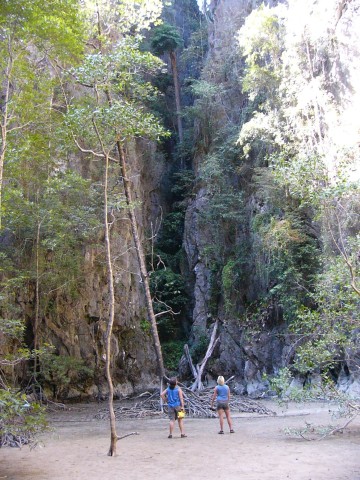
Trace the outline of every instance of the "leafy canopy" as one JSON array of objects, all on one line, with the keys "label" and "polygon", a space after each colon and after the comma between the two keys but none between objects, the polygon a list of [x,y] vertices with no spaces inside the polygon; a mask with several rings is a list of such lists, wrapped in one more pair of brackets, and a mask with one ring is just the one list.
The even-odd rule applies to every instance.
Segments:
[{"label": "leafy canopy", "polygon": [[183,42],[181,37],[175,26],[165,23],[164,23],[155,29],[151,39],[151,44],[153,52],[157,55],[161,55],[167,52],[174,52],[177,48],[181,47]]},{"label": "leafy canopy", "polygon": [[27,42],[46,52],[52,56],[64,58],[80,54],[83,50],[84,44],[84,25],[78,0],[54,0],[50,1],[38,0],[0,0],[0,29],[3,33],[6,32],[6,37],[12,38],[21,41],[23,49]]}]

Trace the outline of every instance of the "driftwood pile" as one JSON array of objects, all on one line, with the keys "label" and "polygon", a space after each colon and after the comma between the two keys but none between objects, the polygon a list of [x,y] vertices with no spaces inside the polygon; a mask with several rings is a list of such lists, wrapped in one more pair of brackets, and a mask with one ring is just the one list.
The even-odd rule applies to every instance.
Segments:
[{"label": "driftwood pile", "polygon": [[[159,392],[151,393],[147,392],[135,398],[131,401],[126,401],[127,405],[114,405],[114,411],[117,419],[129,419],[155,417],[162,417],[166,415],[167,409],[165,404],[163,413],[160,407]],[[183,391],[185,403],[185,408],[187,416],[201,418],[210,418],[218,416],[215,411],[210,410],[210,403],[213,392],[213,388],[208,388],[204,389],[199,392],[194,392],[187,388],[181,385]],[[275,415],[275,413],[263,405],[251,399],[238,395],[231,395],[230,406],[232,413],[242,412],[251,413],[256,413],[262,415]],[[103,408],[94,417],[98,419],[108,419],[109,415],[108,408]]]},{"label": "driftwood pile", "polygon": [[[216,412],[210,410],[210,404],[214,389],[212,388],[207,388],[200,391],[194,392],[183,387],[182,387],[184,395],[186,410],[191,417],[215,417],[217,416]],[[232,413],[240,412],[251,413],[257,413],[263,415],[275,415],[275,413],[263,405],[247,397],[231,394],[230,407]]]},{"label": "driftwood pile", "polygon": [[25,445],[30,442],[29,441],[26,437],[23,437],[19,435],[14,435],[10,433],[4,433],[0,438],[0,448],[3,447],[17,447],[21,448],[23,446],[21,445]]},{"label": "driftwood pile", "polygon": [[[152,394],[148,392],[146,392],[131,400],[127,399],[124,403],[127,405],[118,405],[114,404],[114,411],[116,419],[130,419],[151,417],[158,416],[162,416],[163,414],[160,409],[159,393],[157,392]],[[109,419],[109,413],[108,408],[102,408],[94,417],[98,419]]]}]

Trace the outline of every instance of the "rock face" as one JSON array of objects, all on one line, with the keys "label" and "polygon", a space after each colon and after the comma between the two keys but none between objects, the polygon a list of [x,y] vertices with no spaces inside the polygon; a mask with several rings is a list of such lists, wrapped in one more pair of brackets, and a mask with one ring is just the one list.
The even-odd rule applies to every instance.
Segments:
[{"label": "rock face", "polygon": [[[208,365],[209,376],[215,378],[220,374],[228,377],[234,374],[238,391],[253,396],[259,396],[269,388],[263,374],[276,374],[280,368],[288,365],[292,355],[292,340],[283,323],[281,306],[275,304],[264,312],[262,327],[249,338],[237,320],[226,315],[224,308],[225,299],[219,294],[216,316],[221,320],[220,341]],[[326,122],[329,126],[329,138],[336,142],[342,142],[347,149],[346,140],[351,137],[351,148],[355,148],[354,139],[358,138],[359,120],[353,114],[353,109],[359,109],[358,81],[359,75],[359,3],[322,0],[315,2],[298,2],[294,0],[291,4],[293,19],[297,18],[299,31],[304,28],[304,18],[309,24],[309,28],[319,28],[332,30],[339,44],[339,58],[333,64],[332,75],[343,84],[339,76],[344,74],[343,66],[349,63],[347,88],[337,93],[341,107],[337,113],[331,111]],[[219,129],[224,121],[240,126],[241,107],[244,101],[238,76],[240,60],[234,53],[234,36],[252,10],[263,3],[271,7],[286,2],[246,0],[214,0],[211,5],[211,22],[209,34],[209,52],[203,71],[203,80],[220,85],[227,90],[221,99],[222,108],[217,111]],[[209,337],[214,320],[211,304],[214,299],[211,282],[211,267],[206,259],[206,249],[216,242],[211,230],[199,220],[206,211],[213,192],[200,182],[201,186],[186,213],[184,244],[193,283],[193,296],[194,306],[193,315],[192,342],[198,343],[205,334]],[[240,245],[247,240],[254,245],[255,240],[245,227],[250,225],[254,214],[259,213],[263,207],[257,200],[256,192],[250,191],[240,181],[240,187],[244,196],[245,226],[237,235],[233,242]],[[258,293],[270,287],[255,274],[255,264],[249,271],[241,286],[245,301],[238,298],[237,308],[241,314],[246,310],[246,301],[257,299]],[[340,387],[345,391],[359,394],[359,385],[357,374],[346,367],[342,371],[339,378]],[[200,152],[194,160],[195,172],[200,173],[205,158]],[[295,14],[298,8],[308,10],[308,15],[300,17]],[[184,358],[181,364],[181,373],[186,376],[187,368]],[[303,385],[306,379],[298,378],[299,385]],[[320,23],[316,20],[320,14],[323,18]]]},{"label": "rock face", "polygon": [[[268,389],[268,385],[262,378],[264,373],[272,373],[282,367],[282,356],[285,343],[284,335],[280,335],[281,327],[260,332],[252,338],[247,338],[244,329],[239,326],[236,320],[227,317],[222,306],[224,301],[219,293],[217,300],[217,316],[222,321],[220,329],[220,341],[208,366],[209,376],[223,375],[227,377],[234,375],[238,392],[258,396]],[[211,17],[212,23],[209,28],[209,51],[207,60],[203,70],[203,80],[220,85],[226,89],[227,93],[222,99],[223,109],[216,112],[218,125],[230,121],[235,125],[240,125],[241,104],[245,101],[237,75],[240,60],[234,53],[234,36],[252,10],[260,5],[263,1],[239,0],[214,1],[211,6]],[[213,230],[201,220],[209,208],[209,202],[212,194],[204,184],[197,193],[196,197],[188,207],[185,220],[184,246],[189,264],[189,269],[193,275],[193,290],[194,302],[192,336],[191,341],[198,344],[204,336],[208,336],[214,321],[212,307],[212,275],[211,266],[207,260],[206,249],[218,241],[213,235]],[[254,278],[243,285],[249,299],[257,296],[251,291],[258,288],[258,279]],[[253,204],[256,200],[253,195],[248,195],[245,208],[250,212],[254,210]],[[203,159],[200,154],[195,160],[195,170],[201,171]],[[186,376],[187,366],[183,358],[181,365],[181,373]],[[265,2],[272,6],[278,2]],[[239,306],[240,312],[244,308],[240,302]],[[237,238],[234,242],[241,242],[242,238]],[[251,221],[247,217],[246,222]]]},{"label": "rock face", "polygon": [[187,210],[185,221],[184,246],[187,256],[189,264],[189,271],[193,273],[193,279],[194,297],[195,303],[193,313],[193,332],[198,332],[197,337],[206,332],[206,322],[210,315],[209,307],[210,299],[210,271],[201,258],[201,253],[207,242],[209,237],[203,229],[199,228],[199,218],[207,206],[207,197],[205,189],[201,189],[196,198]]},{"label": "rock face", "polygon": [[[101,239],[97,248],[86,247],[85,256],[85,281],[79,287],[76,298],[67,298],[60,292],[53,296],[54,308],[41,319],[41,331],[42,341],[54,345],[56,353],[60,355],[84,360],[86,366],[93,370],[94,375],[83,384],[80,380],[77,385],[62,391],[62,398],[105,398],[107,394],[107,385],[104,373],[104,354],[105,350],[104,337],[108,316],[108,292],[106,271],[103,259],[103,249]],[[113,378],[115,394],[121,397],[154,387],[157,383],[157,365],[145,305],[136,254],[131,235],[130,224],[125,212],[122,217],[117,219],[112,229],[112,253],[114,258],[115,280],[115,317],[112,340],[112,352]],[[133,193],[138,203],[137,214],[140,236],[145,237],[151,221],[160,216],[159,207],[162,203],[159,182],[164,166],[163,159],[153,144],[140,142],[129,154],[130,176],[133,180]],[[26,298],[18,299],[26,311]]]},{"label": "rock face", "polygon": [[[293,354],[292,340],[284,324],[282,307],[275,302],[262,311],[262,324],[256,326],[251,335],[235,316],[226,313],[226,299],[220,291],[214,292],[213,278],[214,274],[208,253],[209,248],[215,247],[220,239],[214,235],[214,229],[204,221],[214,195],[209,186],[202,182],[200,174],[205,155],[212,150],[211,144],[199,149],[192,163],[199,185],[196,195],[187,208],[185,221],[184,246],[187,262],[188,283],[192,292],[193,307],[190,343],[199,345],[210,333],[216,316],[220,321],[220,340],[208,365],[209,381],[220,374],[229,377],[234,375],[237,392],[255,396],[262,395],[269,387],[264,375],[271,375],[290,362]],[[104,346],[103,335],[106,327],[108,298],[105,264],[99,261],[103,253],[101,247],[85,249],[85,282],[80,286],[77,298],[67,298],[60,293],[54,293],[51,299],[55,308],[39,322],[43,340],[54,345],[58,354],[82,359],[95,373],[84,386],[70,389],[64,394],[69,398],[82,396],[104,398],[107,392],[104,370]],[[157,385],[156,360],[147,321],[144,300],[129,223],[126,218],[118,218],[112,230],[113,254],[116,259],[115,284],[116,306],[112,345],[115,392],[120,397]],[[348,61],[350,57],[360,59],[360,8],[358,0],[292,0],[293,15],[296,20],[296,7],[308,11],[309,28],[325,30],[331,28],[338,43],[339,56],[331,72],[335,83],[340,82],[347,86],[341,91],[332,92],[341,106],[326,122],[329,127],[327,134],[336,148],[358,148],[354,141],[360,130],[360,88],[358,80],[360,75],[360,63]],[[222,87],[221,101],[217,98],[216,120],[219,132],[223,123],[229,122],[238,133],[241,123],[242,109],[246,107],[246,99],[242,92],[239,76],[242,58],[234,53],[235,35],[251,12],[263,3],[271,7],[284,2],[257,0],[212,0],[209,17],[209,49],[203,70],[202,80]],[[230,180],[243,195],[244,215],[235,233],[220,230],[225,248],[230,244],[245,250],[250,267],[242,272],[235,298],[231,298],[239,314],[245,315],[247,304],[257,299],[260,293],[269,288],[266,280],[257,274],[251,247],[257,242],[250,226],[255,215],[266,211],[255,192],[247,187],[246,176],[255,166],[249,163]],[[164,159],[153,144],[139,142],[130,152],[131,177],[138,206],[137,213],[141,237],[145,239],[152,221],[161,217],[161,207],[167,208],[161,190],[161,178],[166,168]],[[345,362],[339,376],[339,385],[342,390],[359,395],[360,383],[357,371],[348,366],[357,352],[347,352]],[[34,308],[28,295],[24,293],[16,300],[31,324]],[[184,377],[189,373],[184,358],[180,367],[180,375]],[[203,135],[204,126],[199,124],[195,130],[199,136]],[[298,378],[297,382],[301,387],[306,379]],[[360,178],[360,171],[354,171],[354,178]],[[224,136],[223,141],[231,141]]]}]

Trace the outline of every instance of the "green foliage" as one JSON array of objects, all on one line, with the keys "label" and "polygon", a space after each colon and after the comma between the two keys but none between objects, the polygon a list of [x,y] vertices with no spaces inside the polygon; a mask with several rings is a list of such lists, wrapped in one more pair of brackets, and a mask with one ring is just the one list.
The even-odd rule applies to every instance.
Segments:
[{"label": "green foliage", "polygon": [[[234,142],[234,139],[227,128],[223,132],[219,132],[219,136],[216,139],[217,145],[205,159],[200,171],[200,179],[207,187],[209,193],[208,202],[208,206],[201,214],[202,220],[208,227],[212,227],[213,234],[217,237],[226,232],[226,227],[240,222],[243,214],[243,202],[242,193],[239,191],[238,186],[234,181],[235,177],[235,162],[237,161],[238,149]],[[214,243],[221,248],[223,247],[223,241],[220,239]],[[222,137],[226,141],[221,141],[219,137]]]},{"label": "green foliage", "polygon": [[[28,400],[25,393],[16,389],[16,367],[37,356],[41,357],[45,353],[44,350],[35,351],[31,351],[23,345],[23,340],[25,329],[24,320],[14,319],[8,318],[0,318],[0,347],[2,354],[0,361],[1,372],[0,401],[0,448],[3,446],[15,446],[20,447],[25,444],[32,446],[36,445],[39,435],[49,427],[45,416],[45,409],[35,402]],[[8,299],[4,295],[1,299],[1,312],[6,314],[5,303]],[[9,386],[6,381],[8,371],[12,372],[9,376],[12,380],[13,386]]]},{"label": "green foliage", "polygon": [[[345,351],[349,352],[357,349],[359,338],[357,331],[357,316],[360,304],[359,296],[350,285],[348,268],[341,257],[337,256],[326,260],[323,272],[316,277],[316,288],[311,297],[316,309],[303,306],[298,310],[297,315],[292,327],[294,332],[304,339],[296,350],[295,365],[300,372],[311,372],[320,368],[324,372],[328,371],[341,361]],[[359,248],[359,242],[354,252]]]},{"label": "green foliage", "polygon": [[178,340],[179,341],[174,341],[162,342],[162,350],[164,358],[164,364],[166,369],[175,373],[178,369],[179,362],[183,354],[183,350],[184,348],[185,342]]},{"label": "green foliage", "polygon": [[90,151],[110,154],[117,142],[138,137],[144,137],[155,140],[168,135],[159,123],[158,119],[145,108],[146,103],[154,98],[157,94],[156,89],[146,80],[145,76],[158,71],[162,67],[162,62],[148,52],[141,52],[138,39],[126,35],[109,54],[97,52],[91,55],[87,55],[80,67],[73,69],[72,74],[82,84],[96,87],[97,95],[93,95],[91,91],[84,95],[68,109],[66,119],[70,135],[80,136],[87,145],[91,147]]},{"label": "green foliage", "polygon": [[48,424],[45,415],[45,409],[36,403],[28,402],[26,395],[9,389],[0,389],[0,447],[5,446],[15,446],[20,447],[25,444],[29,444],[31,446],[35,445],[38,439],[38,435],[48,428]]},{"label": "green foliage", "polygon": [[[200,171],[200,180],[206,187],[208,194],[204,207],[198,212],[199,226],[206,234],[207,244],[201,247],[201,256],[211,272],[210,283],[211,294],[210,307],[212,314],[216,314],[221,292],[224,295],[222,274],[224,266],[230,261],[239,262],[234,256],[235,247],[234,243],[238,227],[244,219],[245,212],[244,208],[243,195],[236,180],[236,163],[239,150],[235,144],[231,129],[225,127],[223,132],[219,132],[215,140],[212,151],[206,157]],[[229,268],[224,267],[226,298],[226,309],[230,308],[230,298],[231,294],[227,288],[227,278],[230,273]],[[238,259],[241,265],[242,260]]]},{"label": "green foliage", "polygon": [[[236,172],[239,160],[240,150],[236,143],[236,133],[231,125],[225,125],[222,129],[216,132],[212,132],[212,141],[213,143],[211,152],[206,156],[199,172],[199,179],[207,185],[211,194],[220,194],[225,195],[233,193],[240,198],[241,196],[236,179]],[[240,207],[236,204],[235,209]]]},{"label": "green foliage", "polygon": [[12,38],[21,39],[23,48],[25,42],[29,42],[41,50],[46,51],[52,56],[59,56],[64,57],[81,53],[83,46],[84,35],[85,33],[83,20],[77,0],[59,0],[55,2],[49,2],[42,0],[11,0],[13,1],[0,0],[0,27],[3,31],[10,30]]},{"label": "green foliage", "polygon": [[226,313],[230,313],[234,307],[233,302],[234,296],[237,292],[236,288],[238,281],[240,265],[238,261],[229,259],[222,269],[222,290],[224,298],[225,304],[225,309]]},{"label": "green foliage", "polygon": [[307,233],[306,228],[295,214],[289,212],[283,220],[273,216],[264,215],[255,220],[254,227],[258,225],[255,256],[257,272],[260,278],[265,277],[270,296],[274,296],[283,307],[285,319],[291,323],[298,307],[304,302],[308,302],[308,292],[312,289],[315,282],[314,278],[319,268],[319,256],[320,252],[318,242]]},{"label": "green foliage", "polygon": [[39,380],[44,386],[48,386],[52,391],[55,399],[67,397],[66,395],[70,388],[78,388],[82,389],[84,385],[93,375],[93,370],[86,366],[84,360],[69,356],[58,355],[51,353],[42,357],[40,365]]},{"label": "green foliage", "polygon": [[195,29],[192,33],[189,42],[185,42],[185,47],[181,54],[181,61],[183,65],[186,65],[188,71],[191,72],[191,77],[196,79],[196,78],[200,77],[208,47],[207,36],[208,38],[208,27],[205,21],[202,22],[198,20],[196,21],[200,22],[195,25]]},{"label": "green foliage", "polygon": [[161,252],[166,252],[166,254],[174,255],[178,252],[181,247],[182,243],[184,228],[184,219],[185,215],[183,211],[175,211],[169,213],[164,219],[162,226],[161,231],[158,238],[156,246]]},{"label": "green foliage", "polygon": [[[191,83],[190,91],[195,98],[194,104],[185,108],[185,116],[192,124],[195,120],[199,126],[199,131],[196,139],[196,146],[197,150],[207,153],[212,142],[218,137],[219,121],[219,108],[221,108],[221,98],[226,94],[224,87],[220,84],[213,83],[206,80],[198,80],[194,79]],[[227,135],[222,132],[222,140],[226,139]],[[226,145],[229,147],[229,143]]]},{"label": "green foliage", "polygon": [[310,382],[302,386],[294,386],[292,382],[294,378],[290,368],[286,367],[281,369],[276,377],[270,378],[265,377],[264,380],[269,380],[270,388],[278,396],[278,400],[281,405],[286,405],[290,402],[297,402],[312,401],[327,398],[337,409],[330,409],[329,412],[333,420],[345,417],[350,417],[346,424],[341,426],[332,424],[320,425],[311,424],[307,422],[305,426],[301,428],[292,428],[286,427],[284,430],[285,435],[300,437],[307,440],[320,440],[339,431],[343,432],[344,428],[348,426],[350,422],[358,416],[358,406],[356,400],[341,392],[335,387],[334,382],[326,373],[323,373],[314,384]]},{"label": "green foliage", "polygon": [[161,55],[167,52],[174,52],[178,48],[182,46],[183,42],[181,37],[179,33],[175,27],[169,24],[163,23],[154,29],[151,39],[151,45],[153,52],[157,55]]},{"label": "green foliage", "polygon": [[5,335],[10,337],[14,339],[20,339],[24,336],[25,327],[24,322],[19,319],[0,318],[0,331]]},{"label": "green foliage", "polygon": [[182,245],[183,239],[185,212],[188,198],[192,188],[194,177],[192,172],[183,170],[174,174],[171,193],[173,210],[165,216],[156,240],[152,265],[153,271],[150,278],[150,285],[153,298],[155,311],[159,313],[164,312],[170,307],[170,311],[166,314],[161,314],[157,321],[161,340],[166,342],[170,339],[183,338],[187,312],[186,308],[189,303],[189,298],[186,290],[184,277],[180,274],[183,257]]},{"label": "green foliage", "polygon": [[180,338],[183,334],[181,324],[177,319],[177,315],[180,315],[188,300],[185,290],[184,278],[179,274],[174,273],[169,267],[165,269],[156,270],[151,274],[150,281],[150,285],[153,298],[154,310],[156,314],[167,311],[170,307],[171,311],[158,317],[157,323],[160,339],[166,341],[170,338]]},{"label": "green foliage", "polygon": [[115,7],[106,1],[103,1],[101,6],[103,10],[107,9],[114,15],[115,13],[116,24],[123,36],[124,35],[129,35],[140,34],[144,31],[149,30],[152,26],[160,24],[161,22],[160,16],[163,9],[163,0],[151,0],[150,2],[147,0],[120,0]]},{"label": "green foliage", "polygon": [[[60,287],[72,294],[83,274],[83,257],[81,249],[84,242],[90,243],[96,241],[99,230],[97,196],[96,192],[90,187],[90,183],[73,171],[57,172],[47,179],[41,179],[41,167],[35,163],[24,171],[20,169],[23,158],[21,153],[8,167],[8,171],[12,173],[13,183],[9,185],[4,194],[4,206],[5,214],[3,220],[4,225],[8,232],[12,234],[16,240],[8,251],[8,257],[17,268],[16,278],[20,279],[21,271],[26,270],[23,285],[41,275],[40,287],[43,293]],[[24,246],[22,242],[24,238],[28,238],[26,246],[27,258],[23,258]],[[7,283],[13,276],[10,268],[7,272]],[[37,254],[39,258],[39,263],[34,265],[33,261]],[[26,193],[21,189],[24,182],[28,191]]]},{"label": "green foliage", "polygon": [[186,301],[184,294],[184,281],[181,275],[175,273],[169,269],[161,269],[163,270],[158,270],[152,273],[151,278],[151,283],[158,299],[165,302],[171,306],[176,310],[182,308]]},{"label": "green foliage", "polygon": [[312,155],[308,153],[305,156],[303,153],[289,155],[285,152],[269,156],[269,161],[274,170],[274,177],[280,183],[284,184],[284,179],[286,179],[286,183],[289,194],[294,198],[298,199],[301,205],[305,207],[318,208],[320,199],[325,189],[329,188],[329,181],[327,168],[325,162],[325,158],[315,153]]},{"label": "green foliage", "polygon": [[[2,133],[0,147],[4,147],[4,182],[0,186],[2,223],[1,227],[0,310],[3,346],[9,353],[3,360],[6,368],[34,358],[38,360],[46,334],[39,326],[43,318],[57,317],[61,299],[72,302],[82,289],[86,275],[84,253],[101,238],[100,215],[103,206],[100,200],[102,169],[85,157],[75,159],[74,135],[81,139],[81,145],[89,146],[89,153],[100,151],[103,145],[111,154],[117,141],[123,142],[145,136],[153,141],[166,134],[158,120],[147,108],[158,94],[149,81],[150,77],[161,70],[162,62],[151,54],[140,50],[141,31],[157,23],[162,9],[162,1],[122,0],[115,5],[100,1],[96,3],[106,30],[110,35],[98,35],[98,23],[93,21],[88,2],[83,9],[77,0],[58,0],[54,2],[17,0],[11,2],[0,0],[0,79],[5,93],[8,84],[9,99],[1,112]],[[40,357],[42,382],[53,389],[54,396],[65,395],[67,389],[86,381],[92,374],[82,362],[70,357],[57,357],[46,352],[46,360]],[[19,318],[27,318],[26,340],[30,345],[35,336],[40,349],[33,353],[23,345],[24,324]],[[121,200],[112,198],[110,202],[111,208],[120,209]],[[91,41],[91,54],[83,55],[87,39]],[[117,192],[116,178],[110,181]],[[115,178],[120,171],[110,169]],[[65,95],[74,95],[69,102]],[[109,102],[109,92],[114,100]]]},{"label": "green foliage", "polygon": [[271,93],[278,88],[280,79],[279,70],[281,54],[284,47],[283,43],[284,27],[279,16],[273,13],[274,10],[264,5],[255,10],[247,17],[244,25],[241,29],[238,36],[239,43],[243,54],[246,58],[246,65],[245,74],[242,80],[243,91],[249,93],[250,100],[255,100],[256,96],[260,96],[268,101],[271,100]]},{"label": "green foliage", "polygon": [[190,170],[182,170],[179,172],[174,173],[173,177],[173,181],[171,191],[175,197],[175,204],[181,208],[183,205],[183,201],[192,196],[192,189],[194,184],[195,178],[194,173]]},{"label": "green foliage", "polygon": [[270,390],[274,391],[278,397],[283,398],[285,393],[290,391],[289,388],[291,383],[292,377],[292,373],[288,367],[283,367],[285,368],[280,369],[277,376],[273,377],[274,378],[269,379],[267,375],[264,376],[263,380],[269,380]]},{"label": "green foliage", "polygon": [[146,319],[144,319],[140,321],[140,327],[143,332],[147,334],[150,334],[151,330],[151,325],[149,321]]},{"label": "green foliage", "polygon": [[208,347],[209,341],[208,337],[204,334],[201,334],[197,336],[196,344],[195,342],[190,348],[190,352],[192,359],[194,363],[195,364],[201,361],[204,357],[206,353]]},{"label": "green foliage", "polygon": [[[258,169],[256,183],[258,193],[264,206],[251,222],[255,240],[255,262],[259,276],[268,287],[269,293],[283,306],[285,317],[289,324],[312,324],[315,330],[319,329],[316,319],[321,317],[319,299],[314,294],[321,284],[321,269],[327,269],[327,262],[319,263],[321,251],[328,248],[329,236],[322,227],[332,217],[325,206],[337,201],[336,196],[341,191],[346,195],[352,195],[343,174],[343,168],[336,168],[336,175],[329,176],[329,152],[323,141],[326,115],[333,115],[334,109],[329,95],[325,69],[315,67],[316,62],[325,55],[330,60],[330,49],[336,50],[336,45],[330,46],[325,39],[313,40],[306,31],[294,38],[288,36],[287,12],[281,7],[271,9],[263,6],[250,14],[239,34],[239,41],[245,60],[245,70],[243,78],[243,88],[254,102],[252,118],[242,126],[239,139],[245,158],[259,163],[263,168]],[[318,359],[313,358],[312,369],[326,364],[335,353],[334,349],[330,349],[319,338],[315,348],[319,351]],[[340,165],[345,152],[332,148],[331,157],[335,154]],[[337,336],[342,344],[341,328],[334,328],[332,342]],[[336,231],[333,224],[330,229],[334,235]],[[315,217],[319,223],[313,229]],[[310,360],[311,354],[301,356]],[[343,230],[343,239],[349,234]],[[338,212],[338,219],[345,217]]]}]

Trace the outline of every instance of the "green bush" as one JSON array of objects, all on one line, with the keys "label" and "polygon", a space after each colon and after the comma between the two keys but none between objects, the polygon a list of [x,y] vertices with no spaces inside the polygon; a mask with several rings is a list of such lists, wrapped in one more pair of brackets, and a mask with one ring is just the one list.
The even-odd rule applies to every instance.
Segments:
[{"label": "green bush", "polygon": [[195,344],[190,348],[190,352],[192,359],[194,363],[195,364],[202,360],[206,353],[208,347],[209,341],[208,337],[204,334],[201,334],[198,338]]},{"label": "green bush", "polygon": [[179,362],[183,353],[183,350],[185,342],[180,340],[176,341],[173,341],[162,343],[162,349],[164,361],[165,368],[171,371],[177,371],[178,369]]},{"label": "green bush", "polygon": [[42,384],[51,388],[54,399],[64,397],[70,388],[82,388],[85,382],[93,376],[93,370],[84,365],[84,360],[69,356],[61,356],[54,354],[43,355],[41,359],[39,379]]}]

